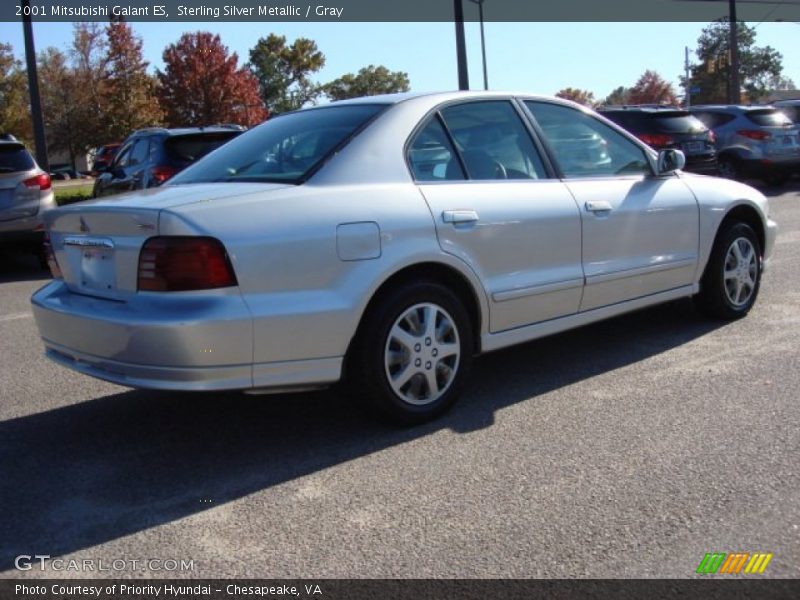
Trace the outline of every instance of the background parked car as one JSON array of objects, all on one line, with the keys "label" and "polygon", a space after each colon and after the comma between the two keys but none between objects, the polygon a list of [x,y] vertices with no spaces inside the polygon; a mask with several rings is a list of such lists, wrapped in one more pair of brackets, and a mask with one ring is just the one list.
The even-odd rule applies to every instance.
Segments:
[{"label": "background parked car", "polygon": [[706,174],[717,174],[717,156],[714,132],[687,111],[672,107],[650,106],[610,106],[599,109],[602,115],[618,124],[655,149],[659,150],[671,148],[680,149],[686,157],[686,170]]},{"label": "background parked car", "polygon": [[92,174],[96,176],[100,172],[108,167],[117,153],[122,143],[113,143],[97,147],[92,168]]},{"label": "background parked car", "polygon": [[792,173],[800,170],[800,129],[780,110],[772,106],[698,105],[688,110],[716,133],[720,174],[730,179],[741,179],[749,177],[759,178],[771,185],[782,185]]},{"label": "background parked car", "polygon": [[138,130],[126,139],[119,149],[110,165],[99,173],[94,185],[93,196],[98,197],[158,186],[189,165],[243,132],[245,128],[235,125],[223,125],[206,127],[173,129],[153,128]]},{"label": "background parked car", "polygon": [[22,142],[13,141],[13,136],[2,136],[6,139],[0,139],[0,243],[24,244],[36,249],[40,249],[43,236],[42,213],[56,206],[50,176],[40,168]]}]

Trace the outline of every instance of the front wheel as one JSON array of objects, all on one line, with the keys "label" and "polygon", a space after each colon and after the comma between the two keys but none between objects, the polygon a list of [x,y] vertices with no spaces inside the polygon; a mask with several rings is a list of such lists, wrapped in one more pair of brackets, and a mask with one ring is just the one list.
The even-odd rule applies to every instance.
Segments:
[{"label": "front wheel", "polygon": [[404,424],[422,423],[440,415],[454,403],[461,391],[464,379],[472,360],[473,334],[468,313],[462,301],[446,287],[430,282],[414,282],[404,284],[381,297],[366,315],[348,362],[348,375],[350,386],[368,405],[390,420]]},{"label": "front wheel", "polygon": [[759,292],[761,273],[761,252],[758,237],[749,225],[739,222],[723,225],[716,239],[705,271],[701,283],[701,289],[695,298],[696,304],[701,311],[712,317],[730,320],[745,316],[753,306]]}]

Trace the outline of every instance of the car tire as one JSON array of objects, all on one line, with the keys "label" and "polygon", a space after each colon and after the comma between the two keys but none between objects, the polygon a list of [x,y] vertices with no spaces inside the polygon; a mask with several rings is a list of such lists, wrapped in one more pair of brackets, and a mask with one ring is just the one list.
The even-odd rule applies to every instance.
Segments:
[{"label": "car tire", "polygon": [[789,178],[789,173],[772,173],[767,175],[763,179],[764,183],[769,186],[778,188],[784,186],[787,182]]},{"label": "car tire", "polygon": [[742,174],[741,169],[737,161],[730,157],[721,157],[718,162],[718,172],[720,177],[737,181],[742,179]]},{"label": "car tire", "polygon": [[374,413],[397,424],[414,425],[434,419],[451,407],[461,393],[465,378],[471,366],[474,345],[471,321],[463,302],[448,288],[433,282],[420,281],[404,283],[378,298],[364,317],[347,362],[348,389]]},{"label": "car tire", "polygon": [[752,228],[747,224],[740,222],[730,222],[722,226],[713,245],[710,257],[700,284],[700,291],[695,297],[695,302],[700,311],[713,318],[731,320],[745,316],[753,306],[759,292],[762,267],[762,258],[759,240]]}]

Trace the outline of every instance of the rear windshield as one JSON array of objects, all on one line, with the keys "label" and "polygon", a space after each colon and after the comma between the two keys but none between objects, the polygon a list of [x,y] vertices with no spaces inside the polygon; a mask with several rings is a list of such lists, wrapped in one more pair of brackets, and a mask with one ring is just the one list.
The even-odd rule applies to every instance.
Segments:
[{"label": "rear windshield", "polygon": [[746,115],[749,120],[759,126],[778,127],[790,126],[792,123],[790,119],[782,112],[776,109],[767,109],[763,110],[748,111]]},{"label": "rear windshield", "polygon": [[170,136],[164,141],[164,147],[169,160],[181,166],[186,166],[198,160],[240,134],[240,131],[231,131],[229,132],[209,132]]},{"label": "rear windshield", "polygon": [[35,168],[35,164],[30,154],[22,144],[0,144],[0,173],[5,173],[30,170]]},{"label": "rear windshield", "polygon": [[354,104],[356,105],[333,106],[290,113],[271,119],[228,143],[218,151],[188,168],[170,181],[170,185],[206,182],[229,182],[242,181],[299,183],[334,149],[381,110],[386,105],[374,104]]},{"label": "rear windshield", "polygon": [[700,133],[706,131],[706,127],[699,119],[687,112],[681,111],[669,112],[659,113],[652,115],[652,119],[658,132],[663,133]]}]

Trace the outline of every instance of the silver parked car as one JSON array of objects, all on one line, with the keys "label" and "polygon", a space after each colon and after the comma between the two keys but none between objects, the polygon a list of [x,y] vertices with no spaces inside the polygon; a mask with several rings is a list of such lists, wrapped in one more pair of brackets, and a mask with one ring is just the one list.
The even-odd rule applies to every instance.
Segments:
[{"label": "silver parked car", "polygon": [[38,251],[41,247],[43,235],[43,214],[56,206],[50,176],[38,166],[30,153],[21,142],[17,141],[11,136],[3,136],[0,140],[0,243],[30,246]]},{"label": "silver parked car", "polygon": [[689,108],[690,112],[716,134],[720,175],[733,179],[752,177],[760,178],[770,185],[782,185],[793,173],[800,172],[800,126],[794,123],[780,109],[770,106],[747,106],[700,105]]},{"label": "silver parked car", "polygon": [[[451,93],[363,98],[285,114],[241,135],[179,174],[163,187],[57,210],[46,216],[56,279],[33,295],[33,309],[49,358],[75,370],[127,386],[181,390],[287,390],[330,385],[344,377],[359,396],[397,421],[418,422],[437,416],[453,403],[461,390],[474,355],[537,338],[661,302],[693,296],[705,313],[727,319],[744,316],[754,304],[776,233],[764,195],[742,183],[681,173],[684,158],[679,150],[654,151],[612,123],[578,105],[557,99],[498,93]],[[593,156],[600,137],[606,155],[589,169],[571,156],[581,139],[591,146],[584,155]],[[596,135],[573,136],[576,125]]]}]

